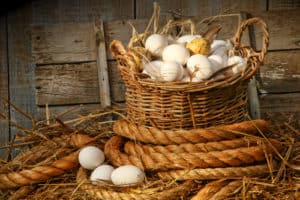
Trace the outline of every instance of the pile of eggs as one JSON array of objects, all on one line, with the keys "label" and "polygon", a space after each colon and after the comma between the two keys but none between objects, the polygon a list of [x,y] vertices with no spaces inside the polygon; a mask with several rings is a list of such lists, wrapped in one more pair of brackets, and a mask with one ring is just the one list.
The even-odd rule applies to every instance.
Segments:
[{"label": "pile of eggs", "polygon": [[137,184],[143,182],[145,178],[145,175],[143,171],[137,167],[132,165],[127,165],[121,166],[115,169],[112,165],[104,164],[105,158],[103,151],[97,147],[93,146],[87,146],[80,150],[78,158],[80,165],[84,168],[92,171],[90,176],[90,180],[91,180],[93,184],[97,184],[97,181],[102,181],[111,182],[115,185],[128,185]]},{"label": "pile of eggs", "polygon": [[214,40],[211,44],[200,35],[184,35],[176,39],[158,34],[152,34],[145,40],[145,49],[152,55],[150,60],[148,59],[142,61],[143,69],[142,73],[146,74],[154,80],[169,81],[196,82],[207,80],[215,73],[228,66],[232,66],[230,73],[232,75],[240,72],[245,69],[246,63],[245,59],[239,56],[229,56],[229,50],[232,48],[228,41],[221,40]]}]

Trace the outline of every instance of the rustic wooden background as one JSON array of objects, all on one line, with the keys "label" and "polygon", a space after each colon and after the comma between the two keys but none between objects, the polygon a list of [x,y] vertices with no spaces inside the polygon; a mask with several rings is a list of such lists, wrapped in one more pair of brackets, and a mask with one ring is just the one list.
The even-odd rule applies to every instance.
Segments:
[{"label": "rustic wooden background", "polygon": [[[54,115],[79,104],[83,105],[73,111],[74,114],[85,113],[98,108],[100,103],[96,53],[94,40],[95,36],[92,24],[99,19],[103,20],[105,38],[107,44],[113,38],[119,38],[125,40],[130,36],[130,29],[125,21],[130,19],[138,27],[143,28],[146,21],[142,19],[151,17],[153,0],[35,0],[24,3],[0,14],[0,113],[12,121],[0,120],[0,145],[4,146],[20,131],[13,126],[13,122],[17,122],[22,127],[31,127],[31,121],[29,117],[25,117],[13,106],[6,103],[7,99],[21,110],[37,119],[45,119],[45,104],[49,105],[50,113]],[[300,124],[300,25],[300,0],[294,0],[202,0],[157,0],[161,8],[162,15],[179,14],[183,16],[207,16],[232,13],[248,13],[248,15],[241,14],[242,18],[257,16],[263,18],[270,26],[270,44],[269,51],[264,64],[257,73],[255,86],[258,92],[260,111],[264,118],[269,112],[283,118],[282,112],[291,114],[290,118]],[[112,103],[124,103],[124,86],[111,55],[107,51],[108,75]],[[260,33],[259,28],[255,27],[250,32],[249,42],[258,50],[260,49]],[[7,156],[5,149],[0,149],[0,157]]]}]

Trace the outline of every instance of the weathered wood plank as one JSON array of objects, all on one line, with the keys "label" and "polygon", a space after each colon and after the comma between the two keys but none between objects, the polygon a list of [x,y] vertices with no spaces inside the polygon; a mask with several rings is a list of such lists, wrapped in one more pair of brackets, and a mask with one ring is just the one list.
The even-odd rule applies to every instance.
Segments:
[{"label": "weathered wood plank", "polygon": [[134,0],[118,1],[120,0],[45,0],[41,1],[32,1],[32,15],[34,24],[42,24],[63,23],[86,22],[92,22],[97,19],[100,19],[104,21],[114,20],[121,19],[129,19],[134,17]]},{"label": "weathered wood plank", "polygon": [[296,0],[268,0],[269,2],[269,6],[268,10],[280,10],[295,9],[299,9],[300,7],[300,1]]},{"label": "weathered wood plank", "polygon": [[[257,12],[250,13],[253,15],[251,16],[259,17],[265,21],[268,25],[269,29],[269,39],[270,37],[269,46],[268,50],[281,50],[296,49],[300,49],[300,15],[298,10],[292,10],[284,11],[279,11]],[[256,50],[260,50],[262,45],[261,44],[262,33],[259,25],[254,27],[256,46]]]},{"label": "weathered wood plank", "polygon": [[[92,61],[91,63],[73,64],[52,65],[38,66],[36,69],[36,103],[39,105],[55,105],[89,103],[99,103],[99,88],[96,63]],[[126,90],[115,61],[109,61],[108,66],[111,100],[114,102],[125,102],[124,94]]]},{"label": "weathered wood plank", "polygon": [[127,45],[132,35],[132,27],[128,24],[130,23],[134,26],[136,30],[140,33],[144,32],[149,20],[147,19],[143,19],[145,20],[120,20],[104,23],[105,37],[107,54],[107,58],[110,59],[114,59],[110,52],[109,47],[110,42],[115,39],[116,40],[120,40],[124,45],[125,46]]},{"label": "weathered wood plank", "polygon": [[290,117],[297,127],[300,128],[300,93],[288,93],[286,94],[271,94],[261,95],[260,98],[260,102],[262,117],[267,117],[269,113],[275,115],[272,117],[277,120],[282,122],[287,121],[287,120],[288,119],[281,117],[285,115]]},{"label": "weathered wood plank", "polygon": [[33,62],[37,64],[44,64],[81,62],[92,61],[96,60],[96,39],[95,34],[94,27],[93,23],[73,23],[69,24],[62,24],[48,25],[44,26],[42,25],[32,26],[32,52]]},{"label": "weathered wood plank", "polygon": [[300,54],[300,50],[293,50],[291,51],[283,51],[269,52],[266,57],[264,61],[264,65],[260,66],[259,73],[257,73],[260,85],[259,89],[263,93],[271,93],[294,92],[300,92],[300,64],[299,60]]},{"label": "weathered wood plank", "polygon": [[111,106],[110,89],[108,75],[107,57],[106,54],[105,40],[104,33],[103,22],[99,20],[100,21],[96,21],[95,25],[97,30],[97,42],[96,40],[97,46],[97,61],[96,61],[98,76],[99,87],[100,101],[101,106],[104,108],[108,106]]},{"label": "weathered wood plank", "polygon": [[[8,25],[8,45],[9,67],[9,87],[10,101],[21,110],[25,113],[29,114],[36,115],[36,107],[34,99],[35,88],[34,87],[34,67],[31,61],[30,26],[32,17],[31,16],[31,8],[30,4],[26,4],[26,5],[8,13],[7,23]],[[11,120],[17,122],[21,126],[28,128],[32,127],[31,119],[24,117],[21,113],[10,107],[10,112]],[[12,139],[19,132],[15,127],[11,127],[10,138]],[[14,150],[14,154],[18,153]]]},{"label": "weathered wood plank", "polygon": [[46,105],[44,104],[53,105],[73,104],[88,103],[94,103],[99,102],[99,97],[98,80],[96,62],[89,62],[91,63],[69,64],[48,65],[42,66],[37,66],[35,75],[36,79],[36,101],[37,105]]},{"label": "weathered wood plank", "polygon": [[115,61],[109,61],[109,69],[108,67],[109,74],[110,90],[112,101],[119,103],[120,102],[125,102],[125,90],[126,90],[124,82],[121,76],[117,66],[117,62]]},{"label": "weathered wood plank", "polygon": [[[247,0],[243,1],[227,0],[221,0],[223,1],[215,0],[207,0],[203,1],[195,0],[157,0],[157,1],[161,8],[161,15],[168,15],[172,13],[179,14],[183,16],[195,16],[204,15],[209,16],[222,14],[229,13],[234,13],[242,11],[248,12],[255,11],[266,11],[267,0]],[[148,18],[152,15],[153,5],[153,1],[145,0],[136,0],[136,16],[139,20],[139,18]]]},{"label": "weathered wood plank", "polygon": [[[7,29],[6,16],[1,16],[0,19],[0,72],[0,113],[5,116],[9,117],[9,105],[6,105],[4,99],[8,100],[9,99],[9,95],[8,90],[9,90],[8,79],[8,71],[7,50]],[[7,120],[1,120],[1,116],[0,119],[0,146],[2,146],[6,145],[9,140],[9,124]],[[7,151],[5,149],[1,149],[0,152],[0,159],[5,159]]]},{"label": "weathered wood plank", "polygon": [[[67,120],[76,118],[82,115],[86,115],[92,112],[94,112],[98,109],[101,109],[100,104],[82,104],[80,105],[74,105],[54,106],[49,106],[49,118],[51,119],[58,118],[64,121]],[[37,120],[46,120],[46,110],[45,106],[38,106],[37,111]]]},{"label": "weathered wood plank", "polygon": [[[222,29],[220,31],[217,36],[217,39],[224,39],[224,40],[233,38],[238,29],[243,21],[247,19],[247,17],[245,13],[235,13],[231,14],[227,14],[217,17],[212,21],[206,22],[202,22],[203,19],[209,18],[209,16],[203,16],[195,17],[191,18],[194,19],[196,23],[196,28],[197,32],[201,34],[216,24],[220,24],[222,25]],[[249,29],[245,29],[245,30],[242,35],[241,43],[244,45],[250,45]]]}]

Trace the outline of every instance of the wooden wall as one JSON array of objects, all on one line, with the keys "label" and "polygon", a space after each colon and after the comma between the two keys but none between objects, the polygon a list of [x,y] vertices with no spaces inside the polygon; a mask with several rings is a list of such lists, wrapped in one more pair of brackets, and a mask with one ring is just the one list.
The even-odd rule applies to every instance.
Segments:
[{"label": "wooden wall", "polygon": [[[47,85],[47,80],[37,80],[48,70],[49,66],[37,65],[33,62],[32,53],[33,49],[32,44],[32,27],[51,25],[55,24],[82,23],[94,22],[97,18],[104,21],[105,37],[109,40],[117,34],[125,34],[129,38],[130,28],[126,28],[126,32],[113,32],[117,27],[124,26],[123,20],[149,18],[152,12],[152,1],[145,0],[33,0],[8,11],[0,15],[0,113],[24,127],[31,127],[31,118],[25,117],[12,106],[7,105],[4,99],[8,100],[26,113],[30,113],[35,118],[45,118],[45,99],[39,98],[40,102],[35,100],[37,95],[42,94],[41,87]],[[258,85],[261,111],[264,117],[267,112],[276,113],[287,112],[293,114],[299,124],[300,114],[300,68],[298,60],[300,53],[299,19],[300,3],[296,0],[245,0],[241,1],[229,0],[157,0],[161,7],[162,15],[177,14],[183,16],[207,16],[219,14],[246,12],[253,16],[259,16],[266,20],[270,27],[270,51],[263,66],[257,74]],[[93,86],[98,77],[82,76],[87,73],[96,74],[96,69],[92,60],[88,68],[79,66],[83,63],[74,65],[54,64],[50,70],[57,73],[51,75],[53,79],[63,81],[67,79],[74,79],[74,75],[66,74],[67,70],[75,70],[75,79],[83,78],[81,83],[87,81]],[[69,105],[52,102],[51,113],[56,114],[75,104],[81,103],[85,105],[75,110],[75,114],[88,112],[99,107],[99,96],[95,87],[89,87],[86,91],[94,95],[87,99],[93,99],[86,102],[85,94],[77,90],[77,99],[70,97],[73,101]],[[124,102],[124,86],[115,65],[115,61],[108,55],[108,69],[111,88],[111,99],[116,103]],[[0,145],[5,145],[18,131],[5,120],[0,121]],[[259,51],[260,47],[260,35],[259,28],[255,27],[252,33],[252,43]],[[72,88],[81,88],[80,82]],[[65,91],[61,91],[60,98],[64,96]],[[5,156],[5,151],[1,150],[0,155]],[[57,97],[57,101],[62,100]],[[82,71],[83,68],[88,71]]]}]

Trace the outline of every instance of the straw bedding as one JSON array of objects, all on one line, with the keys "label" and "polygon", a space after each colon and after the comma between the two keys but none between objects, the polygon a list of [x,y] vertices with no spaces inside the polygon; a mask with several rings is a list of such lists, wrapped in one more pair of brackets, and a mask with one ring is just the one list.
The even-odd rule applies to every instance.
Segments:
[{"label": "straw bedding", "polygon": [[[262,143],[266,145],[267,154],[261,154],[253,159],[265,157],[262,161],[249,165],[201,168],[186,166],[187,164],[175,165],[174,169],[166,169],[164,165],[160,165],[163,169],[157,167],[153,170],[146,170],[147,180],[142,185],[127,187],[117,187],[107,183],[103,185],[94,185],[88,180],[89,172],[82,170],[78,166],[55,177],[13,189],[1,189],[1,199],[94,199],[166,199],[170,198],[177,199],[224,199],[228,198],[243,199],[254,199],[275,198],[284,199],[297,198],[299,185],[299,163],[298,153],[300,148],[298,142],[299,131],[288,124],[271,123],[264,121],[261,126],[258,120],[257,125],[265,130],[260,132],[253,129],[248,129],[249,134],[243,130],[232,129],[227,133],[232,133],[237,136],[223,140],[219,140],[211,142],[183,143],[178,142],[162,144],[145,143],[135,140],[121,139],[127,142],[122,153],[132,155],[144,152],[158,154],[186,154],[198,152],[204,155],[211,152],[238,151],[233,149],[250,148],[259,148]],[[56,140],[57,136],[50,135],[59,130],[65,130],[67,134],[61,137],[71,136],[78,132],[84,132],[90,138],[97,141],[102,148],[112,139],[121,137],[114,134],[113,129],[120,120],[106,120],[100,117],[108,114],[118,113],[115,109],[110,112],[102,111],[67,121],[62,124],[54,121],[50,125],[39,123],[39,133],[45,136],[49,140],[38,138],[44,142],[37,143],[36,135],[31,136],[35,143],[30,150],[24,150],[23,155],[27,155],[29,160],[37,157],[38,153],[27,154],[37,149],[38,144],[52,144],[52,153],[58,149],[51,141],[57,141],[58,146],[70,140]],[[22,170],[23,166],[17,165],[17,161],[24,162],[20,155],[14,160],[2,165],[3,172],[8,172],[12,170]],[[71,154],[75,150],[74,146],[67,153]],[[30,141],[28,135],[24,135],[27,141]],[[26,130],[27,134],[36,130]],[[23,141],[21,135],[17,141]],[[218,127],[219,132],[223,127]],[[240,127],[238,123],[234,127]],[[271,147],[276,147],[276,151]],[[26,169],[30,169],[29,164]]]}]

